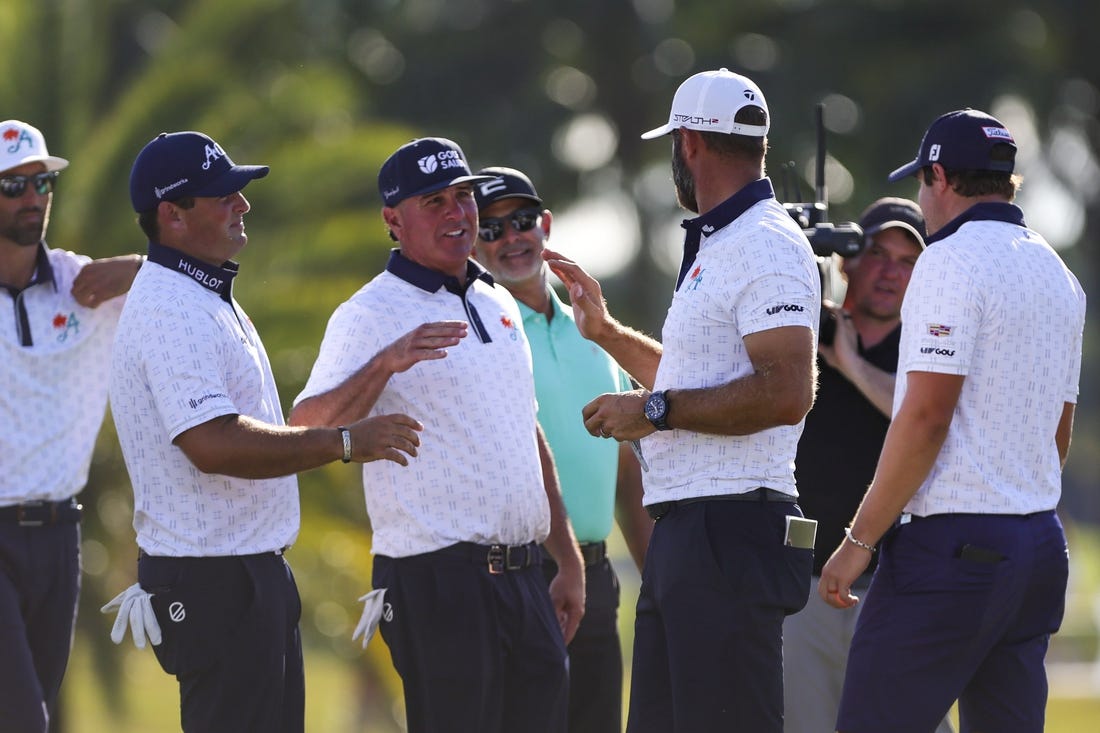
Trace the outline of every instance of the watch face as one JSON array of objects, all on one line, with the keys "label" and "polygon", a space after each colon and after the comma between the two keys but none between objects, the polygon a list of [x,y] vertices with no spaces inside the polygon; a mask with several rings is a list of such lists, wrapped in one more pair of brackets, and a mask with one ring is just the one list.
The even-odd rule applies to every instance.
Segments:
[{"label": "watch face", "polygon": [[663,393],[652,393],[645,404],[644,411],[647,418],[652,421],[658,420],[664,417],[666,406]]}]

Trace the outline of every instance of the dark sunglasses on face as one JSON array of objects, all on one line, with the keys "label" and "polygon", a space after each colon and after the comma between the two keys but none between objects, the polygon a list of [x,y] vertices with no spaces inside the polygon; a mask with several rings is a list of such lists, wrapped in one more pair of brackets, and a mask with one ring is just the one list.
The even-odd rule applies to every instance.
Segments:
[{"label": "dark sunglasses on face", "polygon": [[38,195],[43,195],[52,191],[58,174],[57,170],[29,176],[18,175],[0,177],[0,194],[8,198],[20,198],[24,193],[29,183]]},{"label": "dark sunglasses on face", "polygon": [[515,232],[527,232],[535,227],[541,215],[541,210],[534,208],[526,208],[514,211],[509,217],[484,218],[479,220],[479,237],[482,241],[489,242],[495,241],[503,236],[506,223],[510,223]]}]

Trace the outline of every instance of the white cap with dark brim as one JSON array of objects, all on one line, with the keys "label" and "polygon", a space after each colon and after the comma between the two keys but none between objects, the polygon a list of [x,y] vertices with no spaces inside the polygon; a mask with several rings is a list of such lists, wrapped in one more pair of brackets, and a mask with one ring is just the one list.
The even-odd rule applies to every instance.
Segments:
[{"label": "white cap with dark brim", "polygon": [[[674,97],[668,122],[664,125],[642,134],[640,138],[649,139],[660,137],[680,128],[757,137],[766,137],[770,124],[770,116],[764,96],[758,86],[748,78],[723,68],[716,71],[700,72],[690,77],[681,84]],[[749,125],[735,122],[735,117],[740,110],[749,106],[761,107],[768,117],[764,125]]]}]

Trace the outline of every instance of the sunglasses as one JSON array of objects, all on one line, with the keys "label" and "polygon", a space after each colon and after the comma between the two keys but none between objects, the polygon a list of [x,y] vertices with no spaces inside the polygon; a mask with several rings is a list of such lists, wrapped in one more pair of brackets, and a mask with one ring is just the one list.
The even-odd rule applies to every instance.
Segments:
[{"label": "sunglasses", "polygon": [[0,177],[0,194],[8,198],[20,198],[24,193],[29,183],[38,195],[43,195],[52,191],[59,173],[54,171],[28,176],[21,175]]},{"label": "sunglasses", "polygon": [[482,241],[489,242],[495,241],[503,236],[506,223],[510,223],[515,232],[528,232],[536,226],[541,215],[541,210],[534,208],[526,208],[514,211],[509,217],[484,218],[479,221],[479,237]]}]

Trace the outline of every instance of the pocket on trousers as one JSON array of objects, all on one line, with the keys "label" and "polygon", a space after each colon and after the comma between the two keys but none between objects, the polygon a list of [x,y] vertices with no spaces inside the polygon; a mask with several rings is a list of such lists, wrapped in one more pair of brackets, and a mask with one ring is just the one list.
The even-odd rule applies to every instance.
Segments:
[{"label": "pocket on trousers", "polygon": [[163,642],[153,649],[159,663],[167,673],[182,677],[191,675],[212,667],[226,651],[230,641],[246,619],[254,594],[251,577],[241,562],[234,558],[144,558],[139,566],[139,578],[142,588],[153,594],[152,605],[162,632]]},{"label": "pocket on trousers", "polygon": [[976,561],[967,557],[960,557],[952,539],[927,537],[903,527],[893,533],[884,545],[882,562],[889,564],[895,590],[899,593],[985,593],[991,590],[999,574],[1010,571],[1011,561],[1007,558],[994,562]]}]

